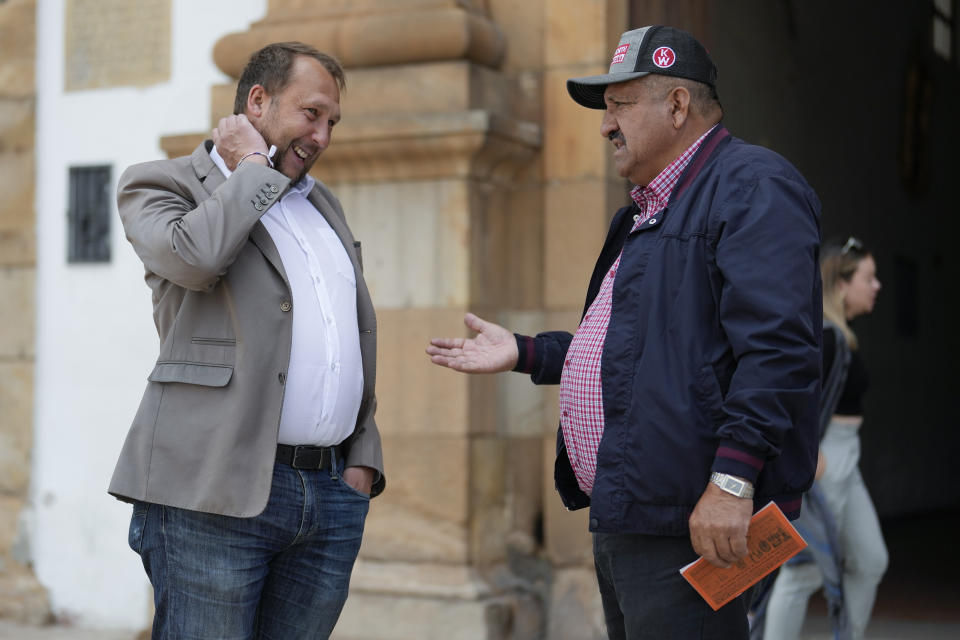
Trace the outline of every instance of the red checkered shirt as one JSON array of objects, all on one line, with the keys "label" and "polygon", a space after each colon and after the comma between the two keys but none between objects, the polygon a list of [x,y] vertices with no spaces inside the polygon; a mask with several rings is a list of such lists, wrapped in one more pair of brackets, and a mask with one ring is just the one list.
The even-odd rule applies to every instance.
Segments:
[{"label": "red checkered shirt", "polygon": [[[559,401],[560,421],[567,454],[581,490],[588,495],[592,494],[596,470],[597,453],[604,426],[601,371],[601,358],[612,308],[612,291],[622,252],[604,278],[597,295],[584,316],[569,346],[562,372]],[[645,187],[636,186],[630,193],[640,212],[635,217],[631,232],[667,206],[670,196],[680,176],[708,133],[708,130]]]}]

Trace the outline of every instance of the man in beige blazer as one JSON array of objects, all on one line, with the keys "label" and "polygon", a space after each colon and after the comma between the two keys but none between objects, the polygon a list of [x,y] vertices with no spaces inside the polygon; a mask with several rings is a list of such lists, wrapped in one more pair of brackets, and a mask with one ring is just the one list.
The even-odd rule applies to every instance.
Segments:
[{"label": "man in beige blazer", "polygon": [[330,142],[345,74],[336,60],[300,42],[267,46],[252,56],[238,84],[235,109],[189,157],[134,165],[119,180],[118,205],[126,236],[145,265],[160,342],[159,356],[117,463],[109,492],[133,504],[129,545],[140,555],[155,592],[154,638],[326,638],[343,607],[371,496],[381,493],[385,483],[379,434],[374,420],[376,323],[373,306],[363,278],[360,248],[348,229],[340,203],[307,172]]}]

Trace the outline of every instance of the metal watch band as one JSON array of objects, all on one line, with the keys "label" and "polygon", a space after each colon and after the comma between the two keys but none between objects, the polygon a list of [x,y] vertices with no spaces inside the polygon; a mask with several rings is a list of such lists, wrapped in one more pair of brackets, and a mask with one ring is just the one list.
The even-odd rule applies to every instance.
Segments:
[{"label": "metal watch band", "polygon": [[754,489],[751,483],[747,481],[725,473],[713,472],[710,477],[710,482],[714,484],[724,491],[740,498],[753,498],[754,494]]}]

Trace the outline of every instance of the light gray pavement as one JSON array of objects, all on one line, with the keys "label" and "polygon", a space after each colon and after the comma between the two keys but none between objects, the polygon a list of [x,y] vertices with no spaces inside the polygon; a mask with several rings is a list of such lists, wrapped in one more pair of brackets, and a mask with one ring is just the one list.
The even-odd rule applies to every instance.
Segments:
[{"label": "light gray pavement", "polygon": [[[930,622],[883,618],[873,619],[865,640],[960,640],[960,622]],[[0,620],[0,640],[137,640],[137,631],[117,631],[85,630],[64,626],[26,627]],[[811,617],[806,624],[802,640],[831,640],[828,621],[823,617]]]},{"label": "light gray pavement", "polygon": [[53,625],[38,627],[31,627],[19,625],[8,621],[0,620],[0,639],[5,640],[136,640],[138,631],[121,631],[87,630],[64,626]]},{"label": "light gray pavement", "polygon": [[[956,640],[960,639],[960,622],[936,622],[883,618],[873,618],[867,630],[866,640]],[[814,617],[807,620],[801,640],[832,640],[828,619],[824,617]]]}]

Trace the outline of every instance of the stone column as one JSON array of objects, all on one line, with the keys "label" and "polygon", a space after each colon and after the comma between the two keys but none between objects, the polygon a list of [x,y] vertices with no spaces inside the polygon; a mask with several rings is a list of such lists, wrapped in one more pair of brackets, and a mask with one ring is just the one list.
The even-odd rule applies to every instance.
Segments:
[{"label": "stone column", "polygon": [[378,411],[388,468],[388,494],[373,504],[352,594],[337,632],[348,638],[527,638],[540,627],[540,609],[528,583],[509,568],[510,553],[533,551],[535,522],[540,510],[538,401],[535,390],[512,397],[502,377],[468,377],[432,366],[423,351],[430,336],[463,334],[462,316],[467,309],[512,327],[537,307],[526,307],[539,293],[526,287],[539,276],[539,208],[535,191],[529,188],[530,166],[541,140],[538,127],[511,114],[504,98],[518,90],[507,75],[463,60],[353,69],[344,109],[351,115],[316,171],[342,200],[355,235],[363,241],[366,271],[379,316]]},{"label": "stone column", "polygon": [[[423,351],[431,336],[466,334],[461,318],[468,309],[523,332],[542,327],[543,211],[539,160],[543,5],[536,3],[437,0],[272,0],[265,18],[246,31],[220,39],[213,55],[220,68],[236,79],[252,50],[273,41],[302,40],[338,57],[347,69],[347,89],[342,98],[343,118],[313,174],[329,186],[342,202],[354,234],[363,244],[365,272],[379,317],[378,414],[387,468],[387,492],[372,505],[350,596],[334,636],[340,638],[496,639],[538,637],[543,627],[543,560],[538,556],[542,499],[542,393],[517,376],[465,376],[431,365]],[[213,122],[232,108],[234,87],[213,88]],[[187,154],[203,135],[166,137],[162,144],[170,155]],[[505,32],[516,37],[508,50]]]},{"label": "stone column", "polygon": [[[367,276],[380,317],[379,416],[388,467],[388,493],[374,502],[350,597],[337,633],[342,638],[548,638],[555,640],[605,637],[585,512],[565,512],[552,486],[557,419],[557,389],[537,389],[515,374],[469,378],[429,366],[422,352],[429,336],[458,333],[463,312],[473,310],[521,333],[576,328],[589,276],[613,212],[627,201],[629,185],[613,171],[609,143],[599,135],[601,114],[574,104],[564,88],[567,78],[606,72],[618,35],[631,26],[669,22],[688,27],[705,22],[704,0],[676,3],[661,0],[484,0],[466,1],[394,0],[273,0],[267,16],[247,32],[222,38],[213,51],[219,67],[236,77],[250,51],[271,41],[299,38],[340,57],[348,69],[348,89],[343,98],[344,118],[315,172],[341,198],[355,234],[363,242]],[[232,108],[233,86],[214,87],[214,120]],[[171,154],[188,153],[201,136],[169,137],[163,143]]]},{"label": "stone column", "polygon": [[36,248],[34,200],[35,62],[35,0],[10,0],[0,4],[0,189],[5,195],[0,201],[0,367],[0,617],[35,625],[46,621],[50,614],[46,592],[33,574],[27,529],[21,517],[29,495],[30,466],[33,441],[33,402]]},{"label": "stone column", "polygon": [[[628,26],[627,0],[605,0],[589,2],[545,2],[544,83],[544,256],[544,309],[549,328],[575,330],[579,322],[590,274],[603,243],[612,214],[627,201],[627,184],[613,170],[610,143],[600,135],[602,112],[587,109],[572,101],[566,89],[567,78],[607,73],[614,45]],[[553,569],[547,637],[553,640],[576,640],[606,637],[594,570],[587,509],[574,512],[565,511],[552,485],[556,432],[559,423],[557,389],[553,388],[545,405],[544,436],[545,550]]]}]

